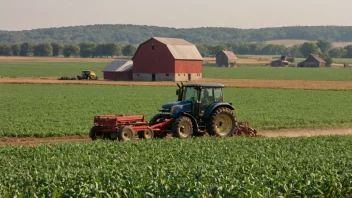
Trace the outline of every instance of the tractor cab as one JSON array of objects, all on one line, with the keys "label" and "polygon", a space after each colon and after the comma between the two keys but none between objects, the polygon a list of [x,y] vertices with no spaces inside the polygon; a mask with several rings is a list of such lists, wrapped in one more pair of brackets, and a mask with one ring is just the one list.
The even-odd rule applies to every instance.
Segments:
[{"label": "tractor cab", "polygon": [[85,80],[96,80],[98,79],[97,75],[92,71],[90,70],[83,70],[81,74],[81,76],[77,76],[78,79],[80,80],[84,79]]},{"label": "tractor cab", "polygon": [[161,111],[165,113],[170,113],[174,117],[178,117],[181,112],[187,113],[197,118],[204,116],[208,108],[210,108],[215,105],[224,102],[223,89],[226,86],[222,84],[181,84],[181,86],[177,84],[179,88],[176,90],[176,94],[178,97],[178,101],[165,104]]}]

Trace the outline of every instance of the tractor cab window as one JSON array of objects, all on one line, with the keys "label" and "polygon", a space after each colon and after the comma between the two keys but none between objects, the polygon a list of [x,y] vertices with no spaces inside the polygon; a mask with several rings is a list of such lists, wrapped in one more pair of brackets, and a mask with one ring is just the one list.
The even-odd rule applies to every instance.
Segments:
[{"label": "tractor cab window", "polygon": [[185,100],[192,101],[194,104],[197,100],[198,96],[198,90],[194,87],[186,87],[184,91],[184,96],[183,101],[187,101]]},{"label": "tractor cab window", "polygon": [[222,88],[214,88],[214,96],[215,102],[222,102],[224,101],[223,92]]},{"label": "tractor cab window", "polygon": [[213,103],[214,101],[215,103],[214,97],[213,88],[206,88],[202,89],[201,93],[201,97],[200,99],[202,106],[207,106]]}]

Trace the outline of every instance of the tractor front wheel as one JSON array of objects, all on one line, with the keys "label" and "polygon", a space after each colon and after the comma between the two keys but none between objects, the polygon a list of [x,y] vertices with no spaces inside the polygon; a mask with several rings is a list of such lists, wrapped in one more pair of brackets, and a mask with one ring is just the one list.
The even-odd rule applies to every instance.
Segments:
[{"label": "tractor front wheel", "polygon": [[186,139],[192,136],[193,132],[193,128],[191,119],[185,116],[181,116],[175,120],[172,127],[172,132],[174,137],[177,137],[182,139]]},{"label": "tractor front wheel", "polygon": [[118,134],[118,139],[121,141],[132,141],[134,137],[134,133],[133,129],[129,126],[122,126],[119,130],[117,136]]},{"label": "tractor front wheel", "polygon": [[209,120],[207,128],[209,135],[214,136],[226,137],[227,136],[233,136],[234,133],[236,128],[236,120],[234,115],[231,109],[224,107],[220,107],[213,112],[209,118]]}]

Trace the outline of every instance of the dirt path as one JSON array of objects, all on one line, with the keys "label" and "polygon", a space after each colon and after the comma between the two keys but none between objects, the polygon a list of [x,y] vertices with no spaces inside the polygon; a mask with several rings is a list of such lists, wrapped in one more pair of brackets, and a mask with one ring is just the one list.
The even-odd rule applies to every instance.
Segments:
[{"label": "dirt path", "polygon": [[[289,129],[270,131],[260,131],[259,133],[264,136],[273,138],[278,137],[305,137],[316,136],[339,135],[352,135],[352,128],[350,129]],[[88,142],[91,142],[91,139],[87,136],[68,136],[66,137],[60,137],[38,138],[0,138],[0,145],[18,145],[33,146],[41,144],[60,143]]]},{"label": "dirt path", "polygon": [[[275,88],[298,89],[307,89],[330,90],[352,90],[352,82],[332,81],[321,81],[299,80],[263,80],[241,79],[219,79],[205,78],[198,81],[193,81],[190,83],[217,83],[224,84],[228,87],[243,88]],[[5,78],[0,78],[0,84],[65,84],[88,85],[111,85],[134,86],[171,86],[175,87],[175,82],[143,82],[121,81],[108,81],[104,80],[90,81],[81,80],[83,81],[73,80],[58,80],[55,78]]]}]

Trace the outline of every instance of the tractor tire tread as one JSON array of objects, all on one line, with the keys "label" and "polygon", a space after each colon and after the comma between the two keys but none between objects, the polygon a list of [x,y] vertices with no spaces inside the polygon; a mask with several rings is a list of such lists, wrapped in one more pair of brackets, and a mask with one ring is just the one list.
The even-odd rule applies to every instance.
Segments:
[{"label": "tractor tire tread", "polygon": [[[181,116],[177,118],[174,122],[172,126],[172,134],[174,137],[181,138],[185,139],[191,137],[193,134],[193,125],[191,119],[186,116]],[[190,132],[187,137],[182,137],[178,131],[179,125],[183,122],[185,121],[188,122],[190,125]]]},{"label": "tractor tire tread", "polygon": [[209,118],[209,122],[207,124],[207,130],[209,135],[212,136],[221,136],[221,135],[216,132],[216,125],[215,121],[217,117],[221,114],[226,114],[231,117],[231,118],[233,122],[233,127],[229,134],[223,136],[233,136],[236,129],[236,125],[237,123],[236,118],[232,110],[226,107],[219,107],[211,114]]}]

